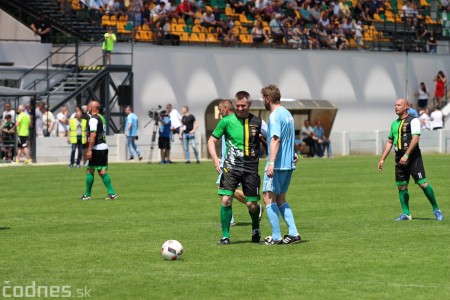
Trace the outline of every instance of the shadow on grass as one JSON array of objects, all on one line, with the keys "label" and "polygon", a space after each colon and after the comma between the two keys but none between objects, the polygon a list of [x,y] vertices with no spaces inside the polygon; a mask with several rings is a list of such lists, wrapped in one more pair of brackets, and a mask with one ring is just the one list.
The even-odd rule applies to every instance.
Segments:
[{"label": "shadow on grass", "polygon": [[11,228],[7,227],[0,227],[0,230],[8,230]]},{"label": "shadow on grass", "polygon": [[238,241],[231,241],[231,245],[234,244],[252,244],[264,246],[278,247],[283,246],[293,246],[309,242],[308,240],[301,240],[301,242],[299,243],[291,244],[285,245],[287,244],[275,245],[267,245],[262,241],[258,243],[254,243],[249,240],[240,240]]},{"label": "shadow on grass", "polygon": [[434,218],[427,218],[417,217],[413,217],[412,220],[416,220],[427,221],[436,221],[436,219]]}]

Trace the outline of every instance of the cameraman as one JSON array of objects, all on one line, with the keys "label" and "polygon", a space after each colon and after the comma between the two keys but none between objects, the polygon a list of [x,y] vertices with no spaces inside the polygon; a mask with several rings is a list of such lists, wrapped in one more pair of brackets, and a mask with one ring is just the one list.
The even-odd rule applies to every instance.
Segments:
[{"label": "cameraman", "polygon": [[172,163],[170,159],[170,146],[171,124],[171,120],[168,115],[167,111],[163,110],[160,113],[160,119],[159,117],[160,125],[159,130],[158,147],[159,145],[161,159],[160,164],[170,164]]}]

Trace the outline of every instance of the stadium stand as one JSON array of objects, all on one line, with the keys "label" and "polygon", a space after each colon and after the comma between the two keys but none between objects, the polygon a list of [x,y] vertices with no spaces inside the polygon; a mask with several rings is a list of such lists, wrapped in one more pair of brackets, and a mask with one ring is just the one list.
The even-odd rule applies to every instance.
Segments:
[{"label": "stadium stand", "polygon": [[[362,41],[363,49],[401,51],[425,51],[424,38],[420,38],[419,23],[429,32],[434,31],[437,39],[448,39],[450,35],[450,14],[445,11],[436,3],[429,0],[414,0],[410,3],[403,0],[376,0],[372,1],[362,0],[333,1],[322,0],[319,7],[320,14],[325,14],[329,23],[325,28],[328,41],[322,42],[320,48],[336,49],[336,39],[342,32],[346,17],[345,10],[350,11],[353,27],[358,20],[363,23]],[[256,19],[261,21],[266,32],[270,35],[269,21],[277,14],[281,14],[284,39],[273,42],[265,41],[261,46],[290,48],[288,33],[295,25],[306,32],[302,39],[308,40],[312,37],[311,30],[319,24],[316,19],[306,20],[298,11],[304,0],[293,2],[294,14],[290,13],[286,2],[278,1],[267,2],[258,0],[251,0],[244,4],[229,0],[205,0],[203,6],[191,0],[192,15],[180,17],[176,12],[176,7],[180,4],[180,0],[175,0],[173,10],[167,10],[167,17],[173,17],[170,32],[180,36],[182,44],[220,45],[221,35],[216,31],[206,30],[201,21],[205,9],[217,8],[216,22],[222,26],[226,24],[232,28],[239,41],[238,45],[251,47],[255,46],[250,33]],[[45,0],[14,1],[0,0],[0,7],[8,11],[15,10],[25,11],[32,17],[44,12],[53,26],[61,32],[68,33],[82,40],[90,41],[99,40],[106,27],[113,27],[120,41],[155,42],[156,23],[165,22],[164,18],[158,22],[150,12],[156,6],[157,0],[144,0],[148,5],[150,19],[137,28],[133,35],[133,20],[128,20],[127,7],[119,5],[130,1],[117,2],[112,6],[91,6],[92,1],[78,0]],[[345,42],[348,49],[358,49],[355,35],[346,35]],[[315,1],[308,4],[308,10],[312,11]],[[300,48],[308,48],[306,41]],[[336,9],[337,4],[345,9]],[[285,26],[289,23],[291,28]]]}]

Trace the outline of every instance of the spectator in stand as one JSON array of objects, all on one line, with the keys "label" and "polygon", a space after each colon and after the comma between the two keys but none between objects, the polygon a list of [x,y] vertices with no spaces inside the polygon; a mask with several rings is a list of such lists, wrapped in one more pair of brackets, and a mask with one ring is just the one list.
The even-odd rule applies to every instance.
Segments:
[{"label": "spectator in stand", "polygon": [[282,18],[281,14],[277,13],[275,13],[273,18],[270,22],[269,25],[271,32],[271,38],[268,43],[274,42],[278,43],[282,43],[284,36],[284,34],[282,29],[281,18]]},{"label": "spectator in stand", "polygon": [[161,1],[160,0],[159,4],[154,7],[151,13],[152,13],[153,17],[153,20],[155,24],[159,22],[160,23],[165,21],[165,18],[168,13],[165,2]]},{"label": "spectator in stand", "polygon": [[130,5],[128,9],[129,15],[129,20],[133,21],[134,28],[135,27],[141,26],[142,18],[142,14],[144,10],[143,0],[129,0],[131,1]]},{"label": "spectator in stand", "polygon": [[195,7],[194,5],[196,11],[200,9],[202,11],[204,11],[206,8],[206,0],[199,0],[195,3]]},{"label": "spectator in stand", "polygon": [[366,14],[370,19],[374,19],[374,13],[379,14],[379,9],[382,5],[381,1],[375,0],[367,0],[363,1],[365,9]]},{"label": "spectator in stand", "polygon": [[324,157],[325,151],[326,149],[327,153],[327,157],[330,158],[332,157],[331,143],[329,139],[325,134],[325,133],[324,129],[320,120],[316,120],[316,126],[314,126],[314,131],[318,139],[319,157]]},{"label": "spectator in stand", "polygon": [[299,10],[300,15],[302,19],[306,20],[307,24],[315,23],[312,21],[315,21],[314,20],[309,10],[309,2],[307,2],[305,1],[302,5],[300,9]]},{"label": "spectator in stand", "polygon": [[217,27],[218,40],[222,41],[222,46],[226,47],[230,47],[235,46],[238,41],[238,37],[235,33],[235,30],[234,25],[232,20],[228,17],[226,23],[221,27]]},{"label": "spectator in stand", "polygon": [[148,2],[144,2],[143,7],[142,17],[141,24],[146,24],[150,26],[152,24],[153,18],[152,13],[150,9],[149,3]]},{"label": "spectator in stand", "polygon": [[5,120],[6,115],[8,115],[8,113],[11,117],[11,122],[15,123],[16,118],[16,114],[14,110],[11,107],[11,103],[7,102],[6,104],[5,102],[5,111],[3,112],[2,125]]},{"label": "spectator in stand", "polygon": [[222,19],[221,12],[219,10],[218,6],[214,6],[213,8],[213,12],[212,12],[214,16],[215,23],[219,26],[223,26],[224,25],[224,21]]},{"label": "spectator in stand", "polygon": [[429,92],[424,82],[421,82],[419,86],[419,88],[415,95],[418,99],[418,105],[417,105],[419,109],[423,109],[427,107],[428,103]]},{"label": "spectator in stand", "polygon": [[215,28],[219,25],[216,24],[215,17],[211,8],[209,7],[205,10],[207,11],[203,13],[200,25],[203,26],[208,29],[211,28]]},{"label": "spectator in stand", "polygon": [[431,130],[431,120],[429,116],[429,110],[430,109],[426,108],[419,111],[419,120],[421,124],[421,131],[424,130]]},{"label": "spectator in stand", "polygon": [[328,14],[327,12],[323,12],[321,13],[321,17],[318,21],[318,23],[321,23],[323,27],[327,29],[328,30],[332,28],[332,25],[328,16]]},{"label": "spectator in stand", "polygon": [[[320,49],[320,44],[318,38],[317,28],[316,26],[312,26],[314,27],[310,27],[307,31],[307,35],[309,44],[309,49]],[[306,31],[306,26],[305,29]]]},{"label": "spectator in stand", "polygon": [[349,7],[348,6],[346,2],[346,0],[340,0],[339,5],[339,15],[346,18],[351,18],[352,16],[352,14]]},{"label": "spectator in stand", "polygon": [[292,19],[290,20],[295,20],[297,17],[294,6],[295,5],[291,2],[287,2],[286,8],[284,14],[286,17]]},{"label": "spectator in stand", "polygon": [[316,29],[316,33],[318,38],[319,44],[321,48],[332,49],[334,48],[334,45],[332,40],[325,29],[321,24],[318,24]]},{"label": "spectator in stand", "polygon": [[435,31],[431,31],[430,34],[428,41],[429,49],[429,53],[432,54],[436,54],[437,52],[437,42],[436,38]]},{"label": "spectator in stand", "polygon": [[347,48],[346,39],[343,29],[340,27],[339,23],[335,23],[335,26],[332,34],[334,42],[334,48],[338,50],[342,50],[346,48]]},{"label": "spectator in stand", "polygon": [[346,39],[349,40],[354,38],[354,25],[353,20],[349,17],[347,18],[346,18],[341,27],[342,29],[343,34],[344,34]]},{"label": "spectator in stand", "polygon": [[158,29],[158,39],[157,44],[159,45],[163,45],[165,40],[166,41],[170,41],[173,47],[174,46],[179,46],[180,44],[180,36],[176,34],[170,33],[170,26],[172,23],[172,17],[168,16],[167,18],[166,16],[166,22],[162,23],[163,22],[159,22],[157,23]]},{"label": "spectator in stand", "polygon": [[414,4],[409,0],[402,6],[402,8],[403,18],[406,22],[408,26],[410,26],[415,27],[417,23],[418,12]]},{"label": "spectator in stand", "polygon": [[439,106],[436,106],[434,111],[431,113],[430,118],[431,120],[430,125],[433,131],[434,130],[443,129],[443,114]]},{"label": "spectator in stand", "polygon": [[231,8],[233,8],[236,14],[240,14],[244,12],[245,8],[244,2],[241,1],[243,0],[229,0],[226,2],[228,2]]},{"label": "spectator in stand", "polygon": [[261,21],[257,20],[255,20],[254,25],[251,32],[254,45],[256,46],[256,45],[264,43],[264,41],[268,41],[269,39],[262,25]]},{"label": "spectator in stand", "polygon": [[192,19],[195,18],[195,14],[193,11],[193,7],[189,1],[190,0],[183,0],[177,7],[174,12],[174,13],[178,15],[178,17],[183,18],[186,22],[188,19]]},{"label": "spectator in stand", "polygon": [[61,137],[66,137],[67,135],[68,112],[66,106],[62,106],[60,109],[60,111],[57,115],[57,120],[58,124],[57,128],[58,136]]},{"label": "spectator in stand", "polygon": [[433,80],[436,81],[436,87],[434,96],[435,100],[435,106],[437,107],[441,107],[441,103],[445,98],[445,88],[446,82],[447,80],[445,75],[441,69]]},{"label": "spectator in stand", "polygon": [[38,20],[31,24],[31,28],[33,32],[41,37],[41,43],[51,43],[51,28],[50,24],[46,21],[46,18],[44,14],[41,14]]},{"label": "spectator in stand", "polygon": [[335,1],[337,2],[331,2],[331,4],[334,16],[337,17],[341,16],[340,15],[340,6],[338,0]]},{"label": "spectator in stand", "polygon": [[272,19],[272,16],[275,11],[273,9],[270,2],[266,2],[264,5],[264,8],[261,13],[262,20],[269,23]]},{"label": "spectator in stand", "polygon": [[360,51],[363,47],[363,42],[362,40],[363,36],[363,32],[364,30],[362,26],[362,22],[361,21],[357,21],[355,25],[354,24],[354,29],[356,41],[358,48]]}]

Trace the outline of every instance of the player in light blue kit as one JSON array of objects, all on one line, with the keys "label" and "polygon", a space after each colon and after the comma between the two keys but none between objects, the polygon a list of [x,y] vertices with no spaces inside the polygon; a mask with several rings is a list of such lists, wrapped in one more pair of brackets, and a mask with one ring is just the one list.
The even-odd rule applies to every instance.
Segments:
[{"label": "player in light blue kit", "polygon": [[136,145],[135,142],[138,136],[137,134],[138,128],[138,117],[132,111],[132,110],[131,106],[126,106],[125,111],[127,117],[126,119],[125,134],[127,138],[127,142],[129,151],[130,160],[134,160],[134,155],[133,150],[135,151],[138,156],[139,160],[142,160],[142,156],[140,151]]},{"label": "player in light blue kit", "polygon": [[[263,196],[266,207],[267,215],[272,228],[272,236],[267,236],[264,243],[268,245],[281,244],[291,244],[298,243],[302,240],[297,229],[292,211],[289,205],[286,201],[286,193],[288,189],[293,171],[298,158],[294,150],[295,129],[294,124],[294,120],[290,112],[282,106],[280,101],[281,95],[277,86],[273,85],[265,86],[261,91],[263,100],[266,109],[271,111],[269,119],[267,136],[268,148],[268,159],[264,175],[263,190]],[[280,213],[288,227],[289,232],[282,240],[280,229]]]}]

